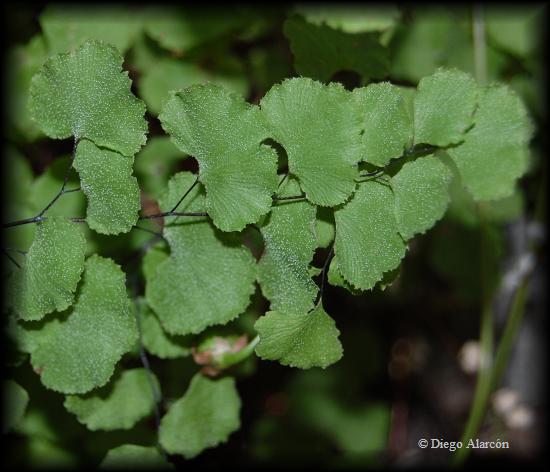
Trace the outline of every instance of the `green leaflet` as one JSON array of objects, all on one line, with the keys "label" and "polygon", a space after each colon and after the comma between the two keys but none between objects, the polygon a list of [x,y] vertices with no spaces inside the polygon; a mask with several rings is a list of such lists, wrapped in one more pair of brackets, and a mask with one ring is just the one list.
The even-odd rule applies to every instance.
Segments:
[{"label": "green leaflet", "polygon": [[25,433],[25,437],[20,438],[25,442],[25,448],[24,459],[21,457],[13,458],[17,454],[15,449],[10,452],[12,456],[12,463],[17,464],[23,464],[30,469],[57,470],[64,470],[77,469],[79,465],[77,455],[72,451],[68,451],[66,446],[60,445],[60,442],[36,435],[33,430],[29,433]]},{"label": "green leaflet", "polygon": [[[405,24],[398,25],[390,44],[392,52],[391,71],[391,77],[416,83],[424,77],[434,73],[438,67],[456,68],[473,74],[475,70],[471,23],[472,11],[466,5],[456,8],[450,8],[446,5],[437,8],[429,7],[415,7],[411,19]],[[505,55],[493,49],[489,42],[487,49],[487,72],[490,80],[496,80],[501,76],[507,62]]]},{"label": "green leaflet", "polygon": [[367,85],[367,87],[355,89],[353,93],[358,101],[363,113],[364,133],[362,137],[363,149],[363,160],[380,167],[387,165],[389,161],[402,155],[405,148],[411,144],[413,135],[413,124],[407,108],[407,104],[400,89],[388,82]]},{"label": "green leaflet", "polygon": [[519,97],[505,85],[492,85],[479,88],[478,106],[474,118],[475,125],[466,135],[462,144],[447,151],[457,166],[463,183],[476,201],[501,199],[512,194],[517,180],[527,169],[529,148],[528,144],[531,134],[531,124],[524,105]]},{"label": "green leaflet", "polygon": [[[447,214],[448,217],[464,225],[472,227],[480,224],[476,203],[471,196],[462,186],[459,178],[455,178],[452,183],[450,189],[451,200]],[[520,189],[516,187],[511,195],[502,199],[486,202],[484,206],[484,218],[493,223],[500,224],[508,223],[514,221],[523,214],[525,205],[525,198]]]},{"label": "green leaflet", "polygon": [[406,25],[398,25],[396,33],[391,43],[392,54],[391,71],[391,77],[407,80],[416,83],[423,77],[433,73],[438,67],[447,66],[469,71],[473,65],[471,32],[468,27],[466,13],[458,12],[444,8],[424,8],[416,9],[414,18]]},{"label": "green leaflet", "polygon": [[255,328],[259,333],[260,341],[256,348],[257,355],[263,359],[272,360],[277,360],[283,365],[305,369],[316,367],[324,368],[338,361],[342,356],[343,350],[338,337],[340,333],[336,327],[333,319],[319,305],[312,312],[299,314],[276,311],[271,311],[256,321]]},{"label": "green leaflet", "polygon": [[81,140],[78,145],[73,166],[79,172],[82,188],[87,197],[88,201],[86,221],[90,227],[99,233],[106,234],[116,234],[128,232],[137,221],[140,208],[140,192],[137,180],[132,174],[133,157],[129,158],[116,152],[98,148],[95,144],[87,140]]},{"label": "green leaflet", "polygon": [[241,402],[233,378],[228,377],[217,380],[211,380],[197,373],[192,379],[189,387],[184,396],[172,404],[166,415],[162,419],[159,434],[159,441],[163,448],[170,454],[180,454],[189,459],[195,457],[205,449],[215,446],[226,441],[230,434],[240,427],[240,414]]},{"label": "green leaflet", "polygon": [[[354,288],[351,284],[345,280],[340,271],[336,258],[333,258],[330,264],[328,272],[327,281],[330,285],[341,287],[345,289],[352,294],[356,296],[362,295],[364,291]],[[394,283],[400,273],[400,268],[399,266],[394,269],[384,273],[383,277],[376,283],[375,288],[383,291]]]},{"label": "green leaflet", "polygon": [[53,325],[57,324],[57,320],[47,322],[44,318],[39,321],[35,321],[23,322],[19,320],[18,321],[14,315],[9,315],[5,333],[9,340],[13,342],[20,353],[30,353],[34,351],[38,345],[41,337],[46,332],[51,329]]},{"label": "green leaflet", "polygon": [[170,58],[166,58],[158,61],[151,67],[146,70],[139,83],[140,96],[143,98],[147,105],[149,112],[155,115],[159,114],[163,105],[169,98],[169,91],[176,90],[188,87],[193,84],[202,83],[207,81],[207,74],[197,65],[193,63],[186,63]]},{"label": "green leaflet", "polygon": [[276,44],[269,46],[257,46],[250,49],[248,56],[248,64],[250,76],[250,81],[253,87],[259,94],[263,95],[275,84],[292,75],[293,68],[289,61],[287,52]]},{"label": "green leaflet", "polygon": [[373,403],[360,407],[353,408],[341,401],[335,400],[334,396],[326,393],[323,395],[316,392],[310,398],[311,404],[307,406],[308,415],[311,419],[311,427],[323,432],[334,441],[336,447],[344,453],[367,456],[378,455],[387,448],[391,421],[391,410],[385,403]]},{"label": "green leaflet", "polygon": [[[143,345],[147,351],[156,356],[163,359],[168,359],[188,356],[191,352],[191,341],[183,337],[178,337],[170,335],[165,332],[156,316],[148,306],[143,298],[139,298],[136,302],[139,306],[139,310]],[[149,250],[148,254],[153,253]]]},{"label": "green leaflet", "polygon": [[[214,228],[205,217],[180,217],[166,224],[164,234],[171,248],[171,255],[147,273],[146,296],[148,303],[158,316],[163,328],[171,334],[196,334],[213,325],[227,323],[245,310],[254,291],[255,269],[255,262],[249,250],[241,245],[234,234],[224,234]],[[169,210],[195,181],[193,174],[181,172],[170,180],[167,195],[160,201],[163,211]],[[179,207],[177,211],[203,211],[205,199],[203,190],[197,185]]]},{"label": "green leaflet", "polygon": [[476,104],[477,94],[477,84],[471,75],[455,69],[451,70],[440,69],[433,74],[420,80],[414,102],[414,121],[415,133],[414,140],[415,144],[422,143],[443,147],[460,142],[464,139],[464,134],[473,122],[473,115]]},{"label": "green leaflet", "polygon": [[31,355],[31,362],[34,369],[40,373],[42,383],[50,389],[67,394],[82,394],[106,384],[113,373],[114,367],[122,355],[133,348],[137,340],[137,331],[134,318],[131,313],[125,285],[125,276],[120,267],[110,260],[95,255],[86,260],[86,268],[77,301],[73,308],[63,320],[53,319],[49,328],[43,333]]},{"label": "green leaflet", "polygon": [[28,392],[17,383],[12,380],[4,380],[2,383],[2,415],[3,419],[2,424],[2,435],[8,432],[21,421],[25,413],[29,399]]},{"label": "green leaflet", "polygon": [[[141,74],[144,74],[150,68],[155,66],[160,57],[165,57],[165,53],[157,45],[154,41],[147,36],[144,30],[137,37],[131,49],[128,59],[136,70]],[[138,82],[138,89],[139,87],[139,80]]]},{"label": "green leaflet", "polygon": [[125,444],[109,450],[100,465],[100,469],[107,469],[111,470],[116,469],[129,469],[136,470],[145,469],[150,470],[169,469],[174,467],[164,459],[156,447],[148,447],[131,444]]},{"label": "green leaflet", "polygon": [[32,37],[26,45],[19,45],[11,49],[8,54],[5,80],[6,78],[7,120],[8,127],[14,126],[17,131],[28,141],[33,141],[44,135],[37,125],[31,118],[28,111],[29,89],[32,77],[39,69],[46,59],[47,55],[46,45],[42,35],[37,35]]},{"label": "green leaflet", "polygon": [[[476,202],[464,186],[456,165],[447,152],[439,152],[440,157],[448,167],[452,174],[452,178],[449,187],[449,192],[450,200],[446,214],[446,219],[454,221],[468,227],[475,227],[480,225],[479,214]],[[524,212],[525,202],[525,197],[516,184],[512,194],[502,199],[484,202],[483,217],[488,221],[497,224],[501,224],[510,222],[516,219]]]},{"label": "green leaflet", "polygon": [[134,167],[141,189],[151,196],[157,198],[163,193],[167,185],[169,177],[174,174],[178,163],[186,157],[171,141],[168,136],[156,136],[149,139],[145,147],[136,155]]},{"label": "green leaflet", "polygon": [[261,109],[269,124],[272,137],[287,150],[289,171],[297,177],[309,201],[319,206],[334,206],[342,203],[355,191],[357,171],[356,163],[361,160],[361,135],[362,121],[360,108],[350,92],[346,91],[340,84],[332,83],[327,86],[307,78],[295,78],[286,80],[272,88],[262,99],[260,103]]},{"label": "green leaflet", "polygon": [[[358,370],[350,371],[345,377],[341,376],[347,368],[342,364],[328,371],[310,370],[293,377],[287,389],[289,395],[292,399],[292,404],[300,414],[301,424],[306,425],[311,430],[322,432],[344,454],[352,454],[364,458],[379,454],[387,447],[391,420],[391,409],[388,403],[369,400],[365,401],[356,401],[356,393],[362,392],[362,384],[364,380],[365,364],[369,363],[373,356],[373,343],[366,332],[359,332],[358,335],[362,335],[364,344],[361,350],[363,357]],[[340,385],[343,378],[346,378],[345,385]]]},{"label": "green leaflet", "polygon": [[139,83],[140,96],[144,99],[148,107],[149,112],[155,115],[159,114],[163,105],[169,98],[169,91],[182,89],[194,84],[209,82],[216,83],[240,95],[245,95],[247,91],[247,83],[244,77],[244,72],[240,77],[237,75],[226,75],[222,73],[209,73],[194,63],[187,63],[179,60],[168,58],[160,60],[146,70]]},{"label": "green leaflet", "polygon": [[181,54],[244,25],[247,20],[239,6],[232,6],[230,10],[226,8],[214,9],[194,6],[191,8],[179,8],[153,7],[144,13],[145,21],[144,25],[146,32],[164,48],[181,55]]},{"label": "green leaflet", "polygon": [[342,275],[338,266],[337,258],[333,258],[330,263],[330,264],[327,276],[327,282],[331,285],[340,287],[344,288],[354,295],[361,295],[362,291],[353,287],[350,283],[346,281]]},{"label": "green leaflet", "polygon": [[35,238],[23,262],[22,269],[14,273],[10,294],[13,308],[16,314],[23,320],[40,320],[45,315],[54,311],[63,311],[73,303],[75,290],[83,270],[86,246],[86,242],[81,229],[78,224],[61,217],[51,217],[37,224]]},{"label": "green leaflet", "polygon": [[300,4],[295,7],[296,12],[302,15],[309,22],[320,26],[325,24],[331,28],[340,30],[349,33],[357,33],[371,31],[381,31],[393,26],[401,14],[396,5],[345,4],[341,5],[335,4]]},{"label": "green leaflet", "polygon": [[40,24],[48,43],[49,49],[52,53],[62,53],[78,48],[85,40],[100,40],[113,45],[122,53],[128,49],[141,29],[140,19],[130,8],[111,5],[107,6],[71,5],[49,5],[40,16]]},{"label": "green leaflet", "polygon": [[537,44],[543,25],[542,19],[545,12],[543,3],[538,4],[534,4],[516,5],[514,8],[508,9],[489,7],[485,10],[486,25],[489,42],[506,51],[520,57],[526,57],[533,53]]},{"label": "green leaflet", "polygon": [[[77,416],[79,422],[83,424],[92,431],[101,430],[107,431],[132,428],[138,421],[152,413],[155,401],[151,390],[151,386],[147,371],[141,368],[122,371],[124,372],[111,383],[100,389],[82,396],[68,395],[63,403],[67,410]],[[159,382],[152,373],[156,391],[160,391]]]},{"label": "green leaflet", "polygon": [[126,156],[133,156],[146,141],[147,124],[144,118],[145,104],[131,93],[130,87],[131,83],[126,72],[122,72],[123,57],[112,45],[96,41],[87,41],[74,52],[56,55],[49,58],[32,80],[30,91],[29,107],[31,114],[45,134],[52,138],[61,139],[73,136],[78,140],[85,138],[92,140],[96,145],[116,151]]},{"label": "green leaflet", "polygon": [[362,290],[370,289],[382,278],[384,273],[397,267],[405,254],[406,246],[398,232],[397,222],[394,209],[395,205],[394,196],[391,189],[385,184],[374,180],[370,180],[360,184],[352,199],[345,205],[335,211],[336,235],[334,248],[335,256],[339,269],[344,278],[356,288]]},{"label": "green leaflet", "polygon": [[16,432],[29,438],[35,437],[54,443],[60,442],[60,432],[50,420],[49,422],[48,413],[42,408],[31,407],[27,409],[25,414],[14,429]]},{"label": "green leaflet", "polygon": [[416,233],[423,233],[434,225],[445,214],[450,198],[448,189],[452,174],[448,167],[435,155],[428,155],[404,164],[397,174],[392,178],[391,183],[395,198],[395,210],[398,229],[405,240],[412,238]]},{"label": "green leaflet", "polygon": [[142,272],[146,280],[148,280],[153,277],[156,271],[158,265],[163,261],[169,257],[168,253],[161,247],[160,243],[158,243],[151,247],[144,255],[142,259]]},{"label": "green leaflet", "polygon": [[[284,200],[275,203],[269,216],[266,221],[260,228],[265,244],[265,250],[258,264],[258,281],[264,295],[271,303],[271,309],[294,313],[305,312],[312,308],[318,288],[311,278],[308,269],[317,245],[314,226],[316,215],[316,208],[307,201]],[[300,186],[294,179],[285,181],[283,192],[279,191],[279,196],[291,196],[300,194]]]},{"label": "green leaflet", "polygon": [[317,247],[324,248],[328,247],[334,239],[335,233],[334,215],[332,208],[321,207],[317,207],[317,212],[315,224],[315,231],[317,242]]},{"label": "green leaflet", "polygon": [[294,67],[299,74],[326,82],[337,72],[344,70],[349,71],[355,71],[362,75],[364,81],[371,79],[380,79],[386,76],[389,68],[389,57],[388,50],[380,44],[380,34],[371,32],[365,33],[352,34],[332,28],[323,24],[319,26],[308,22],[297,15],[286,20],[283,27],[284,34],[289,40],[291,49],[294,56]]},{"label": "green leaflet", "polygon": [[34,178],[33,171],[28,160],[13,146],[7,146],[4,150],[5,171],[7,175],[4,176],[3,189],[6,200],[4,208],[6,212],[3,217],[8,221],[28,217],[35,216],[35,213],[30,212],[26,214],[20,214],[24,211],[29,210],[32,206],[30,194],[34,184],[33,182]]},{"label": "green leaflet", "polygon": [[277,185],[277,161],[276,152],[268,146],[261,144],[269,135],[258,107],[249,105],[243,98],[227,91],[219,85],[208,84],[192,86],[179,92],[172,92],[159,117],[163,127],[180,150],[195,157],[199,161],[200,171],[200,179],[206,190],[206,209],[217,227],[224,231],[240,231],[248,224],[256,222],[269,211],[272,202],[271,195],[275,192]]}]

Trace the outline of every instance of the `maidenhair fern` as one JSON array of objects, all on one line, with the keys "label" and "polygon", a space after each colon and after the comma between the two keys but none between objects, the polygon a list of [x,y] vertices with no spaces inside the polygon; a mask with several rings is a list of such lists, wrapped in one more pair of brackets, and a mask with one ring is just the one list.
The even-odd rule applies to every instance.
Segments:
[{"label": "maidenhair fern", "polygon": [[[389,65],[375,33],[322,32],[330,27],[293,16],[285,25],[299,72],[322,81],[300,76],[277,83],[254,105],[219,83],[198,84],[179,89],[150,100],[168,137],[150,139],[156,150],[137,167],[140,176],[158,171],[152,188],[160,208],[143,210],[133,159],[146,142],[145,104],[133,94],[121,54],[139,27],[130,20],[124,32],[104,34],[110,43],[94,40],[81,43],[57,31],[64,14],[54,8],[42,17],[42,25],[54,53],[37,69],[30,84],[29,111],[36,125],[49,139],[73,138],[74,148],[61,191],[50,200],[31,205],[37,215],[6,224],[11,228],[34,222],[37,231],[22,264],[16,263],[8,281],[9,332],[21,352],[29,354],[31,365],[45,387],[65,395],[64,407],[90,430],[128,429],[156,410],[163,387],[149,369],[125,369],[120,358],[135,350],[169,360],[193,354],[203,366],[216,357],[218,363],[194,375],[186,392],[159,417],[158,436],[161,451],[190,458],[227,440],[240,426],[241,399],[230,367],[254,352],[259,358],[302,369],[331,366],[344,355],[339,330],[322,302],[325,283],[346,287],[354,295],[392,282],[413,237],[426,232],[446,214],[451,183],[462,182],[475,202],[511,197],[517,180],[526,172],[531,128],[523,102],[506,84],[479,85],[469,73],[448,67],[421,79],[416,90],[387,82],[371,83],[351,91],[328,79],[342,67],[365,71],[364,77],[385,78]],[[142,285],[128,293],[128,275],[110,258],[86,250],[86,239],[129,232],[142,222],[164,218],[162,230],[141,227],[157,236],[144,253]],[[245,313],[258,286],[271,307],[254,322],[255,339],[240,338],[230,343],[210,336],[210,328],[221,327]],[[188,37],[183,20],[152,15],[144,28],[174,52],[204,38]],[[86,215],[53,213],[48,210],[66,192],[71,170],[75,169],[86,200]],[[126,445],[111,450],[104,461],[105,467],[129,460],[166,464],[155,448]],[[198,173],[176,170],[171,162],[187,153],[198,161]],[[251,235],[263,241],[263,253],[254,257],[247,242]],[[85,38],[95,19],[83,18],[74,34]],[[320,52],[318,64],[309,59],[320,50],[315,34],[335,47]],[[169,153],[173,158],[159,170],[155,168],[156,153]],[[12,383],[8,391],[26,405],[26,391]],[[325,247],[322,269],[312,266],[316,249]],[[202,335],[211,340],[212,352],[195,349]],[[349,49],[350,41],[359,41],[361,48]],[[152,78],[141,83],[146,91]],[[331,54],[339,60],[320,59]]]}]

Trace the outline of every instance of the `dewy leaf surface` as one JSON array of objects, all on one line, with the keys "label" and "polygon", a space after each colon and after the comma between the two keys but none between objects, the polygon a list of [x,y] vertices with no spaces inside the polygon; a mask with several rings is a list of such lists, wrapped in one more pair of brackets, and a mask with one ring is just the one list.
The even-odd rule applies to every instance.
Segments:
[{"label": "dewy leaf surface", "polygon": [[480,88],[478,107],[474,117],[475,125],[466,135],[463,144],[447,151],[457,165],[463,183],[475,200],[495,200],[509,196],[513,193],[516,181],[527,170],[529,149],[528,144],[531,134],[531,125],[525,106],[519,97],[505,85],[494,85]]},{"label": "dewy leaf surface", "polygon": [[414,116],[415,135],[414,139],[415,143],[423,143],[443,147],[460,142],[464,139],[464,134],[473,122],[473,115],[476,104],[477,92],[476,82],[470,74],[454,69],[450,70],[440,69],[433,74],[420,80],[414,102],[415,109]]},{"label": "dewy leaf surface", "polygon": [[320,367],[324,368],[338,361],[342,356],[343,350],[338,337],[340,333],[333,320],[323,309],[321,305],[310,312],[298,314],[275,311],[271,311],[256,321],[255,328],[259,332],[260,340],[255,352],[263,359],[277,360],[283,365],[305,369],[313,367]]},{"label": "dewy leaf surface", "polygon": [[200,179],[206,190],[206,209],[217,227],[224,231],[240,231],[248,224],[257,222],[261,216],[269,211],[272,201],[271,197],[277,186],[277,156],[275,150],[260,143],[270,136],[258,108],[246,103],[242,97],[227,91],[219,85],[207,84],[192,86],[184,90],[172,93],[159,117],[163,127],[181,151],[193,156],[198,160],[200,169]]},{"label": "dewy leaf surface", "polygon": [[354,295],[361,295],[361,290],[355,289],[350,283],[346,281],[342,275],[338,266],[338,262],[336,258],[333,258],[330,264],[327,276],[327,281],[330,285],[337,286],[344,288]]},{"label": "dewy leaf surface", "polygon": [[392,187],[395,197],[395,209],[398,229],[404,239],[409,239],[418,233],[423,233],[434,225],[444,215],[450,199],[448,187],[452,177],[450,169],[435,155],[429,155],[404,164],[397,174],[392,179]]},{"label": "dewy leaf surface", "polygon": [[230,434],[237,430],[240,426],[240,414],[241,402],[233,378],[227,377],[217,380],[208,379],[199,373],[192,378],[189,388],[183,397],[173,403],[166,415],[162,419],[159,434],[159,441],[163,448],[170,454],[180,454],[189,459],[195,457],[205,449],[215,446],[226,441]]},{"label": "dewy leaf surface", "polygon": [[78,145],[73,166],[79,173],[82,189],[86,195],[88,200],[86,221],[90,227],[99,233],[106,234],[116,234],[128,232],[137,221],[140,208],[140,192],[137,180],[132,174],[133,157],[129,158],[116,152],[98,148],[92,141],[82,140]]},{"label": "dewy leaf surface", "polygon": [[52,320],[52,328],[48,329],[31,355],[31,362],[34,369],[40,373],[42,383],[50,389],[67,394],[82,394],[106,384],[112,375],[116,364],[122,356],[133,348],[137,340],[137,331],[135,320],[130,311],[129,301],[126,293],[125,276],[120,267],[110,260],[94,255],[87,260],[81,288],[77,301],[73,309],[63,321]]},{"label": "dewy leaf surface", "polygon": [[310,23],[297,15],[286,20],[283,28],[285,36],[288,38],[294,58],[294,67],[299,74],[326,82],[337,72],[345,70],[359,72],[365,81],[372,78],[379,79],[386,76],[389,68],[389,50],[380,44],[380,34],[371,32],[354,34],[332,28],[326,25],[318,25]]},{"label": "dewy leaf surface", "polygon": [[32,79],[30,92],[29,107],[31,114],[45,134],[52,138],[63,139],[73,136],[77,139],[86,138],[92,140],[96,145],[114,150],[126,156],[133,156],[145,142],[147,127],[144,117],[145,109],[144,103],[133,95],[130,89],[131,83],[127,73],[122,71],[123,58],[113,46],[99,41],[86,41],[77,51],[52,56]]},{"label": "dewy leaf surface", "polygon": [[[264,253],[258,264],[258,281],[264,295],[271,303],[271,309],[294,313],[306,312],[312,307],[318,288],[311,278],[308,269],[316,247],[315,222],[317,208],[307,201],[282,200],[275,203],[266,222],[260,229],[264,239],[265,247]],[[300,185],[293,179],[284,183],[283,191],[279,191],[279,196],[290,196],[300,194]]]},{"label": "dewy leaf surface", "polygon": [[371,84],[366,87],[356,89],[352,92],[357,99],[363,114],[364,126],[364,133],[362,137],[363,149],[363,160],[372,164],[383,167],[392,159],[401,156],[404,150],[412,142],[413,125],[408,112],[407,105],[399,88],[387,82]]},{"label": "dewy leaf surface", "polygon": [[308,200],[317,205],[324,206],[334,206],[344,202],[354,192],[357,173],[356,163],[361,160],[361,135],[362,124],[360,109],[352,94],[344,89],[340,84],[332,83],[327,86],[307,78],[293,78],[271,88],[261,101],[260,106],[269,124],[272,137],[287,150],[289,171],[298,178]]},{"label": "dewy leaf surface", "polygon": [[370,180],[360,184],[352,199],[345,205],[335,211],[336,233],[334,249],[338,267],[344,278],[356,288],[363,290],[370,289],[382,278],[384,273],[397,267],[405,254],[406,246],[398,232],[394,208],[395,204],[394,195],[388,185],[374,180]]},{"label": "dewy leaf surface", "polygon": [[[83,396],[70,395],[66,397],[64,405],[67,410],[77,416],[79,422],[85,425],[92,431],[101,430],[109,431],[120,429],[130,429],[141,419],[152,413],[154,406],[154,400],[147,371],[142,368],[138,368],[125,371],[110,384],[98,390]],[[159,383],[155,376],[151,373],[156,390],[160,391]]]},{"label": "dewy leaf surface", "polygon": [[75,290],[84,268],[86,241],[79,225],[61,217],[50,217],[37,224],[35,238],[25,258],[21,269],[14,274],[12,297],[12,302],[15,313],[23,320],[39,320],[45,315],[54,311],[63,311],[73,303]]},{"label": "dewy leaf surface", "polygon": [[[155,270],[147,271],[146,298],[151,308],[156,312],[164,329],[172,334],[196,334],[213,325],[227,323],[245,310],[254,291],[254,284],[256,273],[254,258],[248,249],[239,243],[235,235],[219,232],[206,217],[178,217],[176,221],[168,222],[164,230],[164,235],[168,241],[171,251],[170,257],[159,263]],[[168,191],[160,203],[161,208],[165,211],[171,208],[194,182],[195,178],[192,173],[178,173],[170,180]],[[178,211],[204,211],[205,198],[203,189],[197,185],[179,207]]]}]

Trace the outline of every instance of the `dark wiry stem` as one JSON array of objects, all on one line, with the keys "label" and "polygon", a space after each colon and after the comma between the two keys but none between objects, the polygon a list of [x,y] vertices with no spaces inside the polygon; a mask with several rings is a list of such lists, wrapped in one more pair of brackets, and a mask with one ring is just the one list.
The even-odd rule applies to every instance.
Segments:
[{"label": "dark wiry stem", "polygon": [[334,254],[333,248],[333,244],[331,244],[330,250],[324,263],[321,274],[321,279],[320,288],[317,295],[314,305],[315,305],[314,310],[318,306],[322,299],[323,294],[325,286],[325,282],[327,274],[327,270],[330,262]]},{"label": "dark wiry stem", "polygon": [[[204,217],[209,215],[205,212],[165,212],[156,214],[140,216],[138,220],[145,220],[152,219],[161,218],[169,216],[181,216],[200,217]],[[28,218],[8,223],[2,225],[2,228],[8,228],[26,224],[35,223],[47,220],[47,217],[43,216],[35,216],[37,217]],[[69,217],[68,219],[74,222],[78,223],[82,223],[86,222],[86,219],[82,217]]]},{"label": "dark wiry stem", "polygon": [[198,176],[197,176],[194,182],[187,190],[176,204],[170,211],[171,212],[175,212],[175,211],[185,198],[192,190],[197,184],[198,182]]},{"label": "dark wiry stem", "polygon": [[20,269],[21,269],[21,265],[9,254],[5,248],[2,248],[2,253],[16,266]]},{"label": "dark wiry stem", "polygon": [[162,233],[137,225],[136,224],[133,228],[133,229],[137,229],[142,231],[147,232],[156,236],[157,237],[166,241],[166,240]]},{"label": "dark wiry stem", "polygon": [[[36,217],[42,217],[53,204],[65,193],[66,193],[65,188],[68,182],[70,174],[71,169],[75,158],[76,150],[79,141],[75,137],[74,142],[72,155],[69,164],[65,173],[64,180],[61,188],[57,194]],[[73,191],[75,190],[70,190]]]},{"label": "dark wiry stem", "polygon": [[73,150],[71,158],[68,166],[66,170],[63,183],[60,190],[58,192],[48,204],[34,217],[23,219],[1,225],[3,229],[22,225],[40,222],[46,219],[43,215],[53,206],[62,195],[80,190],[80,187],[73,189],[67,190],[65,189],[69,179],[70,173],[74,160],[78,143],[78,139],[75,138],[73,146]]},{"label": "dark wiry stem", "polygon": [[284,176],[279,183],[277,188],[279,189],[281,186],[285,181],[288,178],[289,174],[288,172],[284,174]]},{"label": "dark wiry stem", "polygon": [[26,224],[35,223],[43,220],[45,218],[36,216],[34,217],[28,218],[8,223],[2,224],[3,229],[7,228],[14,227]]},{"label": "dark wiry stem", "polygon": [[169,216],[192,216],[201,217],[208,216],[208,213],[204,212],[182,212],[170,211],[168,212],[159,213],[157,214],[140,216],[138,220],[145,220],[150,219],[161,218]]},{"label": "dark wiry stem", "polygon": [[379,169],[375,171],[362,174],[360,174],[360,177],[373,177],[377,176],[381,174],[386,170],[383,169]]},{"label": "dark wiry stem", "polygon": [[135,315],[138,332],[138,337],[139,353],[142,364],[146,371],[149,385],[150,386],[154,402],[155,425],[157,433],[157,446],[165,459],[166,459],[166,455],[158,439],[159,438],[161,415],[159,406],[163,401],[161,392],[158,390],[153,378],[153,373],[142,342],[142,331],[141,324],[140,307],[137,302],[135,305]]},{"label": "dark wiry stem", "polygon": [[3,249],[7,251],[16,252],[20,254],[25,255],[27,254],[27,251],[22,250],[15,248],[7,247],[3,248]]},{"label": "dark wiry stem", "polygon": [[302,199],[306,198],[305,194],[300,194],[302,195],[299,195],[283,197],[274,196],[273,199],[274,200],[278,201],[289,200],[295,200]]}]

